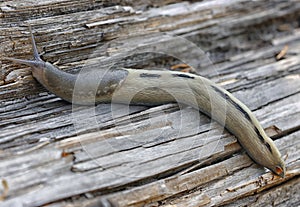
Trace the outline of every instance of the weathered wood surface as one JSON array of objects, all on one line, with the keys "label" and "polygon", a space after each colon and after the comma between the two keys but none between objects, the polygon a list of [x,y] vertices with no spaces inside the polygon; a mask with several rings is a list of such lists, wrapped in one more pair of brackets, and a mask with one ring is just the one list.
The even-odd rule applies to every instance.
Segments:
[{"label": "weathered wood surface", "polygon": [[[48,1],[14,1],[0,2],[0,57],[32,58],[32,54],[27,25],[31,23],[40,50],[44,59],[50,62],[58,61],[59,67],[70,72],[78,72],[87,59],[100,60],[102,66],[108,66],[112,63],[123,67],[144,68],[159,67],[168,68],[181,62],[169,54],[180,54],[181,59],[195,67],[198,73],[221,84],[252,109],[263,125],[273,137],[282,154],[286,157],[287,175],[284,179],[275,176],[252,162],[239,146],[235,138],[207,117],[189,107],[170,104],[154,107],[130,106],[130,115],[125,105],[97,105],[95,110],[83,107],[74,107],[49,93],[34,80],[28,68],[14,65],[1,59],[0,96],[0,180],[1,206],[201,206],[295,206],[300,203],[299,191],[300,157],[300,75],[300,4],[299,0],[279,1],[218,1],[184,2],[175,0],[169,1],[80,1],[54,0]],[[195,56],[195,47],[183,44],[175,37],[163,35],[158,32],[167,32],[171,35],[178,35],[191,41],[206,52],[214,64],[210,66],[205,59]],[[153,52],[166,47],[168,54],[145,53],[150,47]],[[283,58],[276,59],[276,55],[287,50]],[[279,130],[271,129],[275,125]]]}]

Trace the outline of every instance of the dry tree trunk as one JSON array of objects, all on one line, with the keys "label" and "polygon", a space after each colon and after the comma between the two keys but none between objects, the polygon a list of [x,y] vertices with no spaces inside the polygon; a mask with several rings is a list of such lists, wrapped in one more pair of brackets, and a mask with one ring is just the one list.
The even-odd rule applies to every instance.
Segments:
[{"label": "dry tree trunk", "polygon": [[[300,0],[244,1],[239,0],[221,1],[155,1],[85,1],[52,0],[48,1],[12,1],[0,2],[0,63],[1,67],[0,86],[0,180],[1,206],[196,206],[296,206],[300,201],[299,193],[300,155],[300,75]],[[32,26],[38,47],[44,60],[55,63],[63,70],[75,73],[84,68],[87,59],[101,61],[102,68],[113,64],[117,67],[146,68],[186,69],[182,62],[196,67],[195,72],[211,79],[225,87],[246,104],[255,114],[272,137],[286,159],[288,174],[283,180],[253,163],[240,147],[235,138],[203,114],[198,114],[191,107],[168,104],[155,107],[135,106],[129,106],[104,104],[96,106],[93,115],[83,122],[85,126],[78,126],[72,105],[49,93],[34,79],[26,66],[16,66],[1,57],[32,58],[31,44],[29,39],[28,24]],[[159,53],[156,46],[163,46],[169,53]],[[178,41],[179,37],[192,42],[194,46]],[[197,51],[200,47],[205,52],[199,58]],[[174,51],[182,57],[178,59],[170,55]],[[80,106],[79,110],[89,112],[86,108]]]}]

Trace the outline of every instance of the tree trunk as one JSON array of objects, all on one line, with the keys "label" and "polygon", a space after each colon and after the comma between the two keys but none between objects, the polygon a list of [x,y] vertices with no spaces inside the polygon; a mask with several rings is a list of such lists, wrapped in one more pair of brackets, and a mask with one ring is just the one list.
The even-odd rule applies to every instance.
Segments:
[{"label": "tree trunk", "polygon": [[[239,0],[221,1],[217,0],[189,1],[170,0],[166,1],[149,0],[125,1],[89,1],[85,0],[15,1],[0,2],[0,66],[0,161],[0,206],[169,206],[295,206],[299,205],[300,143],[300,0],[281,0],[249,1]],[[284,158],[288,169],[285,179],[278,177],[254,163],[237,143],[236,138],[208,117],[187,106],[172,103],[153,107],[100,104],[92,108],[73,106],[50,93],[33,78],[28,67],[15,65],[2,57],[32,59],[32,51],[28,25],[31,25],[42,59],[57,65],[62,70],[73,73],[88,69],[92,65],[100,68],[121,67],[140,69],[162,68],[166,69],[188,71],[202,75],[220,84],[249,107],[275,142]]]}]

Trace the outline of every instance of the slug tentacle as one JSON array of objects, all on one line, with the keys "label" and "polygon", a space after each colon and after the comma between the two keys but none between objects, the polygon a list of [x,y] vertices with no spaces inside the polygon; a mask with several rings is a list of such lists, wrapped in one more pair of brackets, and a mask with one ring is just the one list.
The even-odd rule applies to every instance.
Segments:
[{"label": "slug tentacle", "polygon": [[33,33],[32,32],[31,25],[29,25],[29,29],[30,33],[32,46],[34,58],[34,60],[26,60],[13,58],[9,58],[5,57],[4,59],[11,61],[18,64],[24,64],[33,68],[40,68],[45,66],[45,62],[41,59],[39,54],[38,51],[34,37]]},{"label": "slug tentacle", "polygon": [[34,59],[37,61],[42,61],[43,63],[43,60],[41,59],[39,54],[38,51],[34,37],[34,34],[33,36],[31,25],[29,25],[30,34],[31,36],[31,40],[33,51]]},{"label": "slug tentacle", "polygon": [[[171,71],[151,71],[147,70],[119,69],[109,70],[104,74],[99,74],[99,70],[92,74],[84,74],[78,81],[76,75],[64,72],[50,63],[42,61],[39,56],[33,34],[30,27],[30,31],[34,57],[34,60],[23,60],[11,58],[5,58],[16,63],[30,66],[34,77],[47,89],[63,99],[75,104],[81,104],[88,105],[98,103],[116,102],[121,103],[130,103],[142,105],[158,105],[173,102],[178,102],[189,105],[205,113],[227,128],[230,132],[236,136],[239,142],[253,160],[259,164],[269,169],[278,176],[285,177],[285,165],[282,159],[279,151],[272,140],[267,136],[262,127],[249,108],[227,91],[204,77],[197,75]],[[75,90],[75,86],[80,86],[79,90]],[[221,111],[225,106],[226,110]]]},{"label": "slug tentacle", "polygon": [[37,62],[34,60],[27,60],[12,58],[8,58],[6,57],[3,59],[11,61],[18,64],[23,64],[28,66],[33,67],[35,66]]}]

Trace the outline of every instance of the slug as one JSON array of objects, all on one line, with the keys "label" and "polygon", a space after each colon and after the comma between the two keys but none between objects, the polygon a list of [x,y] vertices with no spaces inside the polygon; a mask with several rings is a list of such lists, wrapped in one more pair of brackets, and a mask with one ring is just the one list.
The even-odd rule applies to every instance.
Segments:
[{"label": "slug", "polygon": [[[260,124],[249,108],[227,91],[211,81],[198,75],[172,71],[141,70],[127,69],[123,68],[119,69],[111,69],[106,72],[101,81],[97,80],[97,75],[87,75],[84,79],[78,82],[76,74],[70,74],[59,69],[50,63],[44,61],[40,58],[32,32],[30,27],[31,40],[33,49],[34,60],[25,60],[10,58],[5,58],[18,64],[24,64],[31,67],[34,78],[48,90],[65,100],[72,103],[84,105],[113,102],[149,105],[158,105],[173,102],[178,102],[189,105],[205,113],[218,122],[224,125],[228,131],[235,135],[241,145],[255,162],[267,168],[277,175],[285,177],[285,165],[282,159],[279,151],[272,140],[268,137]],[[84,86],[80,89],[87,89],[75,93],[75,83]],[[90,92],[96,83],[97,88],[92,94]],[[222,109],[226,106],[226,112]],[[172,94],[168,93],[172,90]]]}]

